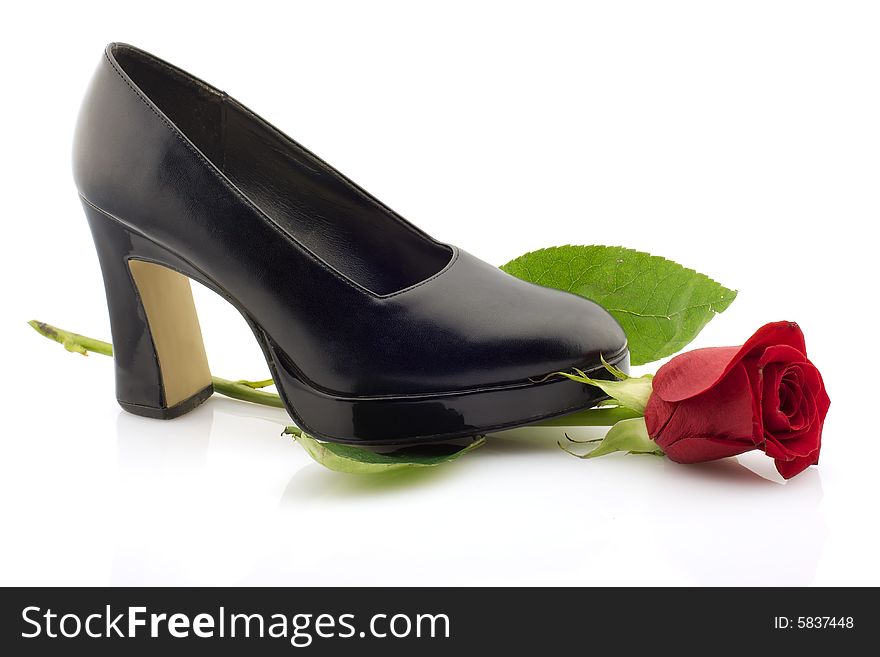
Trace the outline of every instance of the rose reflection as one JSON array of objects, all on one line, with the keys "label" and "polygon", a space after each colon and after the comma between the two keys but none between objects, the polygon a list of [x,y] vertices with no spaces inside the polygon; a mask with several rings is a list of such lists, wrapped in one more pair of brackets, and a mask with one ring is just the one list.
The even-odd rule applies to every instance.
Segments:
[{"label": "rose reflection", "polygon": [[654,531],[658,532],[657,540],[651,543],[661,545],[660,553],[656,554],[657,567],[674,569],[693,584],[706,585],[805,586],[813,582],[828,533],[828,529],[819,509],[823,494],[820,472],[815,467],[784,483],[766,478],[760,467],[771,461],[757,456],[760,463],[741,457],[743,463],[730,459],[702,464],[681,465],[666,461],[660,461],[671,476],[681,479],[681,485],[667,486],[662,493],[662,507],[655,516]]}]

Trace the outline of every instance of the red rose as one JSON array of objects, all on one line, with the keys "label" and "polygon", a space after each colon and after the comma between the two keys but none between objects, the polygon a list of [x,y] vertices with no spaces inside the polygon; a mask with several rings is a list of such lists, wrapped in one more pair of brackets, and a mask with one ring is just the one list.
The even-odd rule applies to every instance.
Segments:
[{"label": "red rose", "polygon": [[823,426],[830,402],[820,373],[807,357],[803,333],[795,322],[778,322],[763,326],[743,346],[699,349],[679,355],[659,369],[653,381],[653,390],[644,413],[648,432],[670,459],[682,463],[692,463],[732,456],[758,448],[774,459],[777,469],[784,478],[791,478],[818,461]]}]

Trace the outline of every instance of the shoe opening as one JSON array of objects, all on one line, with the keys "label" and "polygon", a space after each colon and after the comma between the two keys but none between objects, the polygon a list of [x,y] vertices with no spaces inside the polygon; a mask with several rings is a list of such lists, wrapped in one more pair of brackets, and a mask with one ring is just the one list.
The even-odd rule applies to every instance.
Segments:
[{"label": "shoe opening", "polygon": [[223,92],[174,67],[130,46],[115,44],[111,50],[114,58],[136,85],[236,187],[292,237],[341,274],[378,295],[385,295],[407,288],[436,274],[448,264],[452,256],[451,248],[437,242],[407,222],[328,165]]}]

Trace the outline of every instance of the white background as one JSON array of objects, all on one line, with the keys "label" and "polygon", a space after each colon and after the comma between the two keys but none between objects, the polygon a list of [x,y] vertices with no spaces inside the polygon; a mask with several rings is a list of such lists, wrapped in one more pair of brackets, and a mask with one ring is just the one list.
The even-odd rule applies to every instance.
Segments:
[{"label": "white background", "polygon": [[[0,483],[0,584],[314,584],[614,584],[880,585],[878,497],[876,223],[880,217],[880,23],[875,2],[514,3],[164,2],[15,3],[4,10],[2,49],[3,306],[0,333],[4,411]],[[765,321],[798,320],[832,397],[820,466],[781,484],[765,456],[686,467],[655,458],[618,456],[582,462],[558,450],[559,430],[521,430],[492,438],[488,446],[444,468],[390,477],[354,477],[326,471],[281,432],[285,414],[216,397],[195,412],[167,423],[126,415],[115,403],[110,359],[68,354],[24,324],[33,317],[106,340],[109,334],[99,269],[68,169],[72,129],[80,99],[106,41],[129,41],[181,66],[236,96],[429,232],[499,265],[533,248],[568,243],[622,244],[672,258],[739,290],[738,301],[709,325],[693,346],[739,344]],[[229,378],[262,378],[267,370],[244,322],[226,303],[199,289],[197,298],[213,372]]]}]

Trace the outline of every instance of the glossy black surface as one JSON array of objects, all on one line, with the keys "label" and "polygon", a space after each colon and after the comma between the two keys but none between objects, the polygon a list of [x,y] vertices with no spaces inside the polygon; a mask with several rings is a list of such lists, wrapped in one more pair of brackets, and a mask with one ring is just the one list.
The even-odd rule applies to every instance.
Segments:
[{"label": "glossy black surface", "polygon": [[[112,44],[99,64],[81,109],[74,146],[74,176],[90,217],[103,264],[139,257],[169,266],[215,289],[236,305],[254,329],[290,412],[303,428],[322,438],[344,441],[401,442],[474,434],[533,421],[592,405],[597,400],[590,388],[567,381],[530,382],[550,372],[578,367],[592,371],[604,358],[626,365],[626,338],[617,323],[599,306],[574,295],[525,283],[457,248],[436,242],[225,94],[131,46]],[[136,303],[110,301],[114,336],[139,333]],[[109,296],[131,294],[124,285],[104,271]],[[149,365],[132,369],[123,362],[121,371],[141,371],[146,382]],[[126,392],[139,389],[134,381],[125,383]],[[134,357],[120,352],[116,360]]]}]

